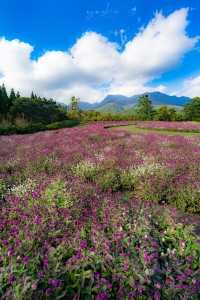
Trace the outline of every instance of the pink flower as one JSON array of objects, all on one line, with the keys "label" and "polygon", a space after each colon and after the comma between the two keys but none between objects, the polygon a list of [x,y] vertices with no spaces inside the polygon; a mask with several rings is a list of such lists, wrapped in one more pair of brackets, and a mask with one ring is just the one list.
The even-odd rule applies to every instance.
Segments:
[{"label": "pink flower", "polygon": [[96,300],[107,300],[108,298],[108,296],[106,292],[102,292],[98,293],[95,299]]},{"label": "pink flower", "polygon": [[161,298],[160,292],[158,291],[155,292],[153,298],[154,296],[154,300],[160,300]]},{"label": "pink flower", "polygon": [[87,242],[88,241],[85,240],[81,241],[80,246],[82,249],[88,248],[87,247]]}]

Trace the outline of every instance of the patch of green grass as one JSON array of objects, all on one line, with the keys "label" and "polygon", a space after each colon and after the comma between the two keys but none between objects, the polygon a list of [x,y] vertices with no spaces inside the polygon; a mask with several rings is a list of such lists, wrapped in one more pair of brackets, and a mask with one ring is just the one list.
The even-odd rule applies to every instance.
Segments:
[{"label": "patch of green grass", "polygon": [[134,125],[129,125],[125,126],[120,126],[113,128],[115,127],[111,128],[117,130],[124,128],[123,129],[128,131],[132,133],[139,133],[148,134],[149,132],[156,133],[164,135],[170,135],[175,136],[179,135],[184,136],[199,136],[200,138],[200,133],[194,132],[183,131],[173,130],[175,131],[164,129],[146,128],[140,128]]}]

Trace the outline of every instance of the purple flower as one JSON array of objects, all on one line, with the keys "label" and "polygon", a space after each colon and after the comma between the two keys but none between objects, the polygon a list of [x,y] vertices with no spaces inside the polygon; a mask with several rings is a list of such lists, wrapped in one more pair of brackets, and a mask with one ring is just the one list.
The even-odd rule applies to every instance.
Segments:
[{"label": "purple flower", "polygon": [[37,275],[39,279],[43,278],[44,276],[44,272],[43,271],[39,271]]},{"label": "purple flower", "polygon": [[32,194],[32,198],[34,198],[34,199],[38,197],[38,195],[37,191],[33,191]]},{"label": "purple flower", "polygon": [[80,259],[84,256],[83,255],[81,251],[77,251],[77,254],[75,256],[76,259]]},{"label": "purple flower", "polygon": [[7,245],[9,244],[7,239],[3,239],[5,240],[2,240],[2,244],[5,246],[9,246]]},{"label": "purple flower", "polygon": [[52,295],[53,289],[51,288],[47,288],[46,290],[46,294],[48,297],[51,293]]},{"label": "purple flower", "polygon": [[49,264],[48,262],[48,258],[46,256],[43,261],[43,265],[44,269],[47,269]]},{"label": "purple flower", "polygon": [[80,248],[84,249],[87,248],[87,240],[83,240],[82,242],[81,240],[80,247]]},{"label": "purple flower", "polygon": [[53,288],[56,288],[60,286],[61,282],[60,280],[56,279],[49,279],[48,282]]},{"label": "purple flower", "polygon": [[157,290],[154,294],[153,299],[156,300],[160,300],[161,298],[160,292],[158,291]]},{"label": "purple flower", "polygon": [[29,261],[29,257],[28,256],[24,256],[22,260],[23,260],[24,264],[27,264]]},{"label": "purple flower", "polygon": [[98,293],[95,299],[96,300],[107,300],[108,298],[108,296],[106,292],[102,292]]},{"label": "purple flower", "polygon": [[186,275],[184,274],[180,274],[182,275],[178,275],[176,276],[176,280],[181,281],[187,280],[186,279]]},{"label": "purple flower", "polygon": [[8,279],[9,284],[15,283],[14,282],[16,279],[16,277],[12,274],[11,274]]}]

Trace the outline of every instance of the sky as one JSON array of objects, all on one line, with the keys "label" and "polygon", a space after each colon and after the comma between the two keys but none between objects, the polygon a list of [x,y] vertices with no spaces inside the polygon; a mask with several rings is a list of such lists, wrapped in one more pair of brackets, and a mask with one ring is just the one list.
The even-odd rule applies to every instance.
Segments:
[{"label": "sky", "polygon": [[94,102],[102,100],[107,94],[120,94],[128,96],[150,91],[159,91],[180,96],[183,95],[191,97],[200,96],[200,0],[194,0],[75,0],[71,1],[61,0],[1,0],[0,13],[0,84],[4,83],[8,89],[13,88],[25,96],[30,95],[31,91],[39,95],[55,99],[67,104],[72,96],[79,97],[81,101]]}]

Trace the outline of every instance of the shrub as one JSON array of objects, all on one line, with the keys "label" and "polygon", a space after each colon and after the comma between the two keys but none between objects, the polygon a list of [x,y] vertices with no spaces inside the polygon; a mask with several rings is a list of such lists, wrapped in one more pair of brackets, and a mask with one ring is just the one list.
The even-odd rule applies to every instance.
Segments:
[{"label": "shrub", "polygon": [[100,166],[94,163],[87,161],[81,161],[76,165],[72,167],[72,171],[74,175],[81,178],[85,180],[94,181],[96,177],[100,170]]},{"label": "shrub", "polygon": [[76,126],[80,124],[81,123],[77,120],[64,120],[66,121],[57,122],[46,125],[45,125],[41,123],[34,123],[26,125],[21,125],[19,126],[11,124],[6,124],[0,125],[0,135],[19,134],[26,134],[33,133],[41,131],[59,129],[64,128],[68,128]]},{"label": "shrub", "polygon": [[146,168],[142,169],[142,174],[144,174],[137,182],[135,190],[136,195],[142,199],[150,201],[156,201],[160,203],[164,203],[168,202],[168,198],[171,192],[171,182],[172,178],[171,173],[168,169],[163,167],[159,167],[159,165],[152,165],[148,168]]},{"label": "shrub", "polygon": [[97,181],[103,191],[105,191],[110,190],[114,192],[119,191],[122,187],[121,183],[121,179],[120,172],[117,170],[109,170],[103,175],[97,179]]},{"label": "shrub", "polygon": [[47,129],[51,130],[64,128],[68,128],[76,126],[80,124],[80,121],[76,120],[64,120],[66,121],[57,122],[49,124],[45,127],[47,127]]},{"label": "shrub", "polygon": [[13,185],[9,191],[10,191],[10,193],[19,197],[23,197],[28,193],[33,192],[36,184],[35,181],[29,178],[22,183],[18,185]]},{"label": "shrub", "polygon": [[120,175],[121,185],[123,190],[133,190],[135,186],[136,181],[136,177],[133,170],[126,170],[122,171]]},{"label": "shrub", "polygon": [[73,204],[73,199],[69,192],[67,191],[66,187],[65,182],[60,179],[58,179],[50,184],[46,189],[44,193],[44,199],[47,201],[48,205],[55,205],[60,208],[70,208]]},{"label": "shrub", "polygon": [[14,134],[18,133],[17,134],[36,133],[34,132],[42,131],[46,130],[46,126],[40,123],[36,123],[38,124],[33,124],[22,126],[10,125],[4,126],[6,125],[0,125],[0,135],[5,135]]},{"label": "shrub", "polygon": [[190,187],[185,187],[181,190],[176,192],[176,194],[169,199],[171,204],[175,205],[177,208],[185,212],[194,213],[200,214],[200,192],[199,188],[198,190],[194,188]]},{"label": "shrub", "polygon": [[32,173],[33,171],[33,174],[43,173],[48,174],[48,175],[53,174],[54,171],[57,170],[57,167],[55,155],[51,154],[52,155],[45,156],[41,156],[38,160],[33,163],[28,164],[28,166],[26,170],[27,174],[28,173],[30,169]]},{"label": "shrub", "polygon": [[3,201],[4,197],[4,196],[7,190],[5,182],[1,179],[0,180],[0,203],[2,199]]}]

